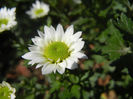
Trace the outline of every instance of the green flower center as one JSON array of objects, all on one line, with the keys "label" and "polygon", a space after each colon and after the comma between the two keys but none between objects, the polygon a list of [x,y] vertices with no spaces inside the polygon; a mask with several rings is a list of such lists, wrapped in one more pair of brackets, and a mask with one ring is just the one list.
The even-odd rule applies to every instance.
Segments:
[{"label": "green flower center", "polygon": [[12,92],[7,86],[0,86],[0,99],[10,99],[10,96]]},{"label": "green flower center", "polygon": [[0,26],[3,24],[7,25],[8,21],[8,19],[0,19]]},{"label": "green flower center", "polygon": [[44,12],[44,10],[42,9],[37,9],[35,12],[36,15],[38,15]]},{"label": "green flower center", "polygon": [[59,58],[61,62],[62,61],[67,58],[70,54],[69,50],[67,49],[69,49],[67,45],[65,43],[61,42],[54,42],[50,44],[44,49],[44,56],[48,58],[54,60],[51,62],[56,62]]}]

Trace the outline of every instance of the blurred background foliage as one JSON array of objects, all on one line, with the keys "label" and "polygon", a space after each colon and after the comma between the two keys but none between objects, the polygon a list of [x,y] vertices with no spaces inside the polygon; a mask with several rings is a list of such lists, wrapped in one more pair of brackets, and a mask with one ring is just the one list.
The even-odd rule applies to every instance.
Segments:
[{"label": "blurred background foliage", "polygon": [[[30,8],[35,1],[33,0],[0,0],[0,8],[5,6],[9,8],[16,7],[16,19],[18,23],[17,26],[10,31],[6,31],[0,34],[0,72],[0,81],[5,80],[12,84],[16,89],[16,99],[133,99],[133,91],[132,93],[133,85],[133,47],[133,0],[82,0],[80,4],[75,3],[73,0],[41,0],[50,5],[50,11],[48,15],[42,18],[34,20],[30,19],[28,15],[25,12],[30,9]],[[34,66],[28,66],[26,60],[22,60],[21,56],[28,51],[28,44],[32,44],[30,39],[36,35],[38,35],[37,30],[43,31],[43,25],[49,25],[47,26],[53,25],[55,28],[58,23],[62,24],[66,29],[69,25],[73,24],[76,31],[84,31],[82,36],[86,43],[84,49],[83,49],[88,56],[88,60],[79,60],[79,68],[75,70],[68,70],[62,75],[58,74],[42,75],[39,68],[36,70]]]}]

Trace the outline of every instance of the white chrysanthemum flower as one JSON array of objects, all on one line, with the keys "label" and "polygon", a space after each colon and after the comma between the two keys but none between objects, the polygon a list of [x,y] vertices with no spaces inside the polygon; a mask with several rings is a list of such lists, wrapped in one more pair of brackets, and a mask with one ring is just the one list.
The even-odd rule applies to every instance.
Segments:
[{"label": "white chrysanthemum flower", "polygon": [[4,81],[3,81],[1,85],[0,83],[0,99],[15,99],[16,95],[15,97],[15,92],[16,92],[15,88],[12,88],[9,83],[8,83]]},{"label": "white chrysanthemum flower", "polygon": [[18,23],[15,21],[16,17],[15,18],[16,12],[15,13],[16,9],[16,8],[7,9],[5,6],[4,8],[0,8],[0,32],[2,32],[6,30],[8,30],[13,27]]},{"label": "white chrysanthemum flower", "polygon": [[36,68],[38,68],[42,66],[42,74],[47,74],[53,72],[55,73],[57,71],[61,74],[63,74],[65,70],[65,68],[72,69],[78,68],[77,67],[78,59],[81,58],[87,58],[87,56],[80,50],[82,49],[84,45],[84,40],[83,42],[81,37],[80,39],[82,32],[80,31],[74,34],[73,35],[74,31],[73,25],[69,26],[64,33],[62,25],[58,24],[56,31],[52,26],[50,27],[44,26],[44,31],[45,33],[38,31],[39,36],[37,36],[34,38],[32,38],[32,40],[34,44],[29,47],[30,52],[29,52],[22,56],[25,59],[30,60],[29,64],[33,64],[31,65],[37,64]]},{"label": "white chrysanthemum flower", "polygon": [[31,7],[30,11],[25,12],[29,15],[30,15],[31,18],[34,19],[42,17],[48,14],[49,10],[49,5],[44,3],[37,0],[35,4],[32,4],[32,9]]}]

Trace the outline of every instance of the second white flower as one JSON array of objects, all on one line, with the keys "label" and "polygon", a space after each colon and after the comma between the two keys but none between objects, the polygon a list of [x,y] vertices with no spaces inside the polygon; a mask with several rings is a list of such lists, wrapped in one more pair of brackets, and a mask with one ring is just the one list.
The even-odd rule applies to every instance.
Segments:
[{"label": "second white flower", "polygon": [[48,14],[49,10],[49,5],[45,3],[41,2],[37,0],[36,3],[32,4],[32,8],[30,9],[31,10],[26,12],[32,19],[36,19],[44,16]]}]

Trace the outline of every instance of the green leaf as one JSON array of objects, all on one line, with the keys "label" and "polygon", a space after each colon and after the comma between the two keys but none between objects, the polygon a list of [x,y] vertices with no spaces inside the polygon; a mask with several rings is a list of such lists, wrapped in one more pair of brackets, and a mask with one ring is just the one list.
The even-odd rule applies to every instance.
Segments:
[{"label": "green leaf", "polygon": [[108,34],[110,34],[110,39],[109,37],[106,41],[106,45],[103,47],[102,48],[102,53],[104,54],[108,54],[110,59],[114,60],[118,58],[122,55],[124,55],[128,53],[129,51],[130,53],[130,48],[128,48],[124,45],[124,41],[122,37],[122,35],[119,30],[115,27],[114,26],[112,23],[111,24],[108,28]]},{"label": "green leaf", "polygon": [[73,97],[77,97],[75,98],[78,99],[80,98],[80,86],[78,85],[73,85],[71,89],[71,94]]},{"label": "green leaf", "polygon": [[101,74],[97,73],[96,72],[93,76],[89,77],[89,80],[92,87],[94,87],[96,84],[96,82],[98,78]]},{"label": "green leaf", "polygon": [[33,94],[29,94],[31,95],[28,95],[24,98],[27,99],[34,99],[35,97],[35,95]]},{"label": "green leaf", "polygon": [[55,7],[57,3],[57,0],[48,0],[49,4],[53,7]]},{"label": "green leaf", "polygon": [[121,14],[120,19],[118,19],[116,23],[115,23],[118,27],[124,31],[129,32],[127,33],[133,34],[133,21],[125,15],[123,14]]},{"label": "green leaf", "polygon": [[79,14],[83,13],[82,12],[82,9],[74,9],[74,10],[69,12],[68,14],[69,16],[73,16]]},{"label": "green leaf", "polygon": [[81,78],[80,80],[82,81],[88,78],[89,76],[88,72],[86,72]]},{"label": "green leaf", "polygon": [[101,10],[98,15],[101,17],[106,17],[106,16],[109,12],[109,11],[111,8],[111,6],[110,6],[104,10]]},{"label": "green leaf", "polygon": [[84,63],[84,69],[88,70],[88,69],[93,67],[94,63],[94,61],[90,60],[86,61]]},{"label": "green leaf", "polygon": [[51,17],[48,17],[47,20],[47,25],[50,26],[51,26],[52,22],[52,21]]},{"label": "green leaf", "polygon": [[116,10],[124,12],[127,12],[127,8],[121,3],[117,1],[116,1],[114,2],[113,3],[113,9]]},{"label": "green leaf", "polygon": [[89,99],[89,92],[88,92],[84,90],[82,91],[83,95],[83,99]]},{"label": "green leaf", "polygon": [[102,66],[103,69],[105,73],[110,72],[114,72],[116,68],[115,66],[111,66],[110,67],[109,62],[106,61],[104,64],[106,64]]},{"label": "green leaf", "polygon": [[80,17],[80,18],[76,20],[73,22],[72,23],[72,24],[77,25],[81,25],[86,23],[90,20],[87,18]]},{"label": "green leaf", "polygon": [[101,63],[105,61],[106,60],[103,56],[97,55],[93,55],[92,58],[95,59],[96,63]]},{"label": "green leaf", "polygon": [[95,38],[98,40],[102,43],[104,43],[108,38],[109,32],[108,34],[108,29],[104,30],[99,36],[100,37]]},{"label": "green leaf", "polygon": [[52,85],[50,91],[51,93],[59,89],[61,85],[62,84],[58,81],[55,81]]},{"label": "green leaf", "polygon": [[93,55],[92,57],[95,61],[97,63],[100,65],[101,64],[102,65],[101,68],[102,68],[104,73],[111,72],[112,72],[116,69],[115,68],[114,66],[110,66],[110,61],[109,61],[103,56],[97,55]]},{"label": "green leaf", "polygon": [[69,99],[71,96],[70,91],[66,88],[64,88],[64,90],[60,92],[58,96],[59,96],[59,99]]},{"label": "green leaf", "polygon": [[72,74],[71,74],[69,78],[71,82],[76,83],[80,82],[79,81],[79,78],[76,76]]}]

